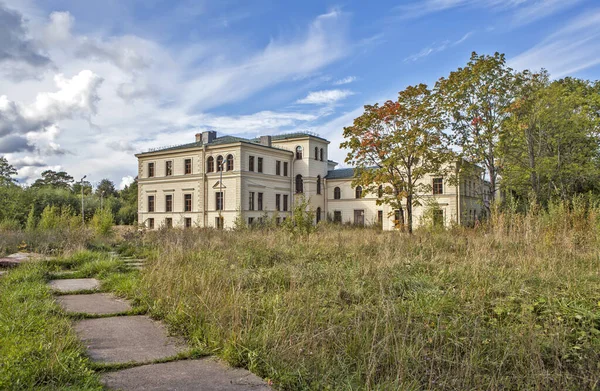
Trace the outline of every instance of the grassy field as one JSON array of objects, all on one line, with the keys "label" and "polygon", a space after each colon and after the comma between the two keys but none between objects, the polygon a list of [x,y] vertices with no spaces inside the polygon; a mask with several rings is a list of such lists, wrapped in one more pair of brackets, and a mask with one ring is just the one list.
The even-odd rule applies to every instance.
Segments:
[{"label": "grassy field", "polygon": [[526,216],[505,214],[496,216],[490,225],[474,230],[458,229],[442,232],[419,232],[412,236],[368,230],[324,226],[310,238],[292,236],[282,231],[163,231],[144,236],[137,248],[150,249],[150,263],[141,277],[139,292],[155,316],[165,319],[174,331],[186,336],[193,345],[218,354],[233,365],[246,367],[273,382],[282,390],[313,389],[431,389],[454,390],[477,389],[597,389],[600,383],[600,220],[595,210],[557,210]]},{"label": "grassy field", "polygon": [[[165,320],[172,332],[185,336],[193,348],[218,355],[233,365],[246,367],[284,390],[348,390],[431,389],[440,390],[597,389],[600,385],[600,215],[595,208],[556,206],[548,212],[495,214],[491,222],[476,229],[455,229],[439,232],[419,231],[415,235],[322,225],[312,236],[295,236],[283,230],[250,230],[230,232],[197,229],[160,231],[130,236],[117,247],[123,254],[148,257],[147,268],[141,273],[121,274],[116,265],[83,262],[77,267],[104,280],[106,288],[128,296],[155,317]],[[2,320],[15,310],[23,315],[1,329],[12,338],[17,324],[29,324],[27,316],[41,322],[42,318],[31,313],[29,301],[41,303],[50,335],[24,334],[25,346],[49,346],[42,376],[33,377],[40,384],[73,378],[77,384],[96,384],[63,317],[57,316],[42,282],[47,274],[23,270],[1,283],[0,288],[16,291],[27,281],[33,285],[31,296],[0,300]],[[12,369],[23,358],[14,340],[6,347],[1,344],[0,389],[5,379],[24,378]],[[54,357],[73,357],[66,367],[51,362]],[[41,366],[31,364],[30,373]]]}]

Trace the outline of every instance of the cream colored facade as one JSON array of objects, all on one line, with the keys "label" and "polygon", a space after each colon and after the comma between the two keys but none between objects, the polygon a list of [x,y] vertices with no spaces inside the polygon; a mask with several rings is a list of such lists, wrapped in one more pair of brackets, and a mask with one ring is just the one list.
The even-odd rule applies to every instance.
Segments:
[{"label": "cream colored facade", "polygon": [[[385,231],[397,228],[398,213],[386,205],[377,205],[377,194],[368,194],[356,199],[356,190],[352,185],[353,169],[335,170],[336,163],[328,160],[328,141],[315,135],[304,133],[263,137],[251,140],[227,136],[218,138],[215,132],[204,132],[197,135],[194,143],[137,154],[138,162],[138,222],[149,228],[158,228],[162,226],[197,227],[219,227],[221,221],[224,228],[232,228],[239,217],[248,225],[273,216],[280,221],[288,217],[293,204],[301,197],[306,197],[316,214],[316,220],[335,219],[344,223],[361,224],[380,224]],[[440,221],[447,225],[454,223],[471,224],[484,212],[481,194],[485,194],[486,184],[479,179],[461,180],[460,191],[442,178],[432,176],[422,180],[433,182],[435,177],[439,191],[439,181],[443,182],[441,194],[421,195],[421,199],[434,198],[443,214]],[[413,212],[415,225],[419,224],[425,208],[416,206]]]}]

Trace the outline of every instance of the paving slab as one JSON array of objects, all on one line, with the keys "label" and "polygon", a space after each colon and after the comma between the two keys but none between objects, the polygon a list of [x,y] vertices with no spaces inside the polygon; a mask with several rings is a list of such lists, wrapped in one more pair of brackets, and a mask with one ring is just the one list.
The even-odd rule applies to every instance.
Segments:
[{"label": "paving slab", "polygon": [[0,257],[0,267],[15,267],[22,263],[26,261],[33,260],[38,260],[44,257],[42,254],[32,253],[16,253],[4,257]]},{"label": "paving slab", "polygon": [[86,319],[79,321],[75,324],[75,330],[87,348],[88,354],[93,361],[107,363],[122,363],[133,362],[144,363],[173,356],[187,349],[185,344],[178,339],[168,336],[167,331],[161,323],[154,321],[146,316],[125,316],[93,319]]},{"label": "paving slab", "polygon": [[96,315],[116,314],[125,312],[131,310],[130,304],[126,301],[109,294],[101,293],[97,293],[93,294],[69,295],[58,296],[56,299],[59,304],[68,312],[75,313],[84,313]]},{"label": "paving slab", "polygon": [[99,288],[100,283],[97,279],[93,278],[84,278],[80,279],[62,279],[52,280],[48,283],[51,288],[56,291],[64,293],[73,292],[83,290],[93,290]]},{"label": "paving slab", "polygon": [[261,379],[247,370],[229,367],[211,358],[196,360],[189,360],[158,364],[147,365],[103,374],[101,378],[103,383],[109,388],[127,391],[157,391],[161,390],[170,391],[242,391],[251,390],[255,391],[270,390],[266,383]]}]

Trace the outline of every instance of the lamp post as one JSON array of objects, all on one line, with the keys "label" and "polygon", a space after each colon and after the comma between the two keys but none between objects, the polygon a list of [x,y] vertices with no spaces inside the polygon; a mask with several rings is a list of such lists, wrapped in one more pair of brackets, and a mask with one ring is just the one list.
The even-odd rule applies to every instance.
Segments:
[{"label": "lamp post", "polygon": [[103,210],[103,197],[105,193],[104,189],[102,192],[101,190],[101,210]]},{"label": "lamp post", "polygon": [[81,179],[80,181],[81,189],[81,206],[82,222],[85,227],[84,205],[84,190],[83,181],[87,176],[88,175],[84,175]]}]

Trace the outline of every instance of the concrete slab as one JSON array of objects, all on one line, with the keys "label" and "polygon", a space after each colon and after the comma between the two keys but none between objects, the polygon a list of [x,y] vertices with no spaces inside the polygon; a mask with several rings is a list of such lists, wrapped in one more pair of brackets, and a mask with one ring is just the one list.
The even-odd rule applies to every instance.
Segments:
[{"label": "concrete slab", "polygon": [[13,267],[17,266],[21,263],[30,260],[39,260],[45,257],[41,254],[35,253],[29,253],[23,252],[21,253],[17,253],[9,255],[4,257],[0,257],[0,267]]},{"label": "concrete slab", "polygon": [[94,319],[86,319],[76,322],[75,327],[77,333],[87,347],[88,354],[93,361],[108,363],[118,363],[137,362],[142,363],[173,356],[186,349],[185,343],[175,338],[168,337],[166,329],[158,322],[152,320],[146,316],[125,316]]},{"label": "concrete slab", "polygon": [[97,279],[91,278],[85,278],[81,279],[64,279],[52,280],[48,283],[51,288],[56,291],[64,293],[77,291],[82,290],[93,290],[99,288],[100,283]]},{"label": "concrete slab", "polygon": [[114,314],[122,313],[131,310],[130,304],[125,300],[117,298],[112,295],[103,293],[98,293],[94,294],[70,295],[57,296],[56,300],[67,312],[76,313],[84,313],[97,315]]},{"label": "concrete slab", "polygon": [[107,387],[125,391],[174,390],[197,391],[242,391],[251,390],[255,391],[270,390],[264,381],[255,375],[243,369],[232,368],[214,360],[208,359],[180,361],[160,364],[146,365],[105,374],[101,376],[102,381]]}]

